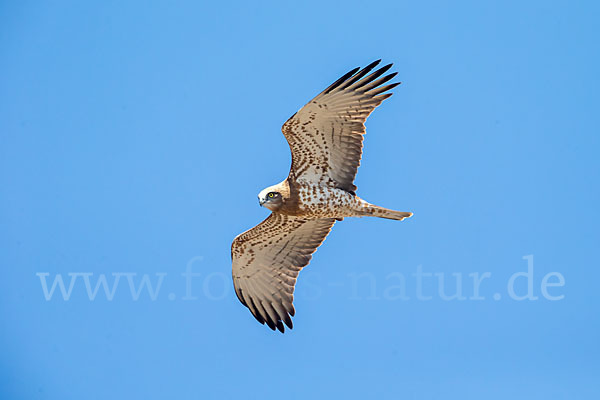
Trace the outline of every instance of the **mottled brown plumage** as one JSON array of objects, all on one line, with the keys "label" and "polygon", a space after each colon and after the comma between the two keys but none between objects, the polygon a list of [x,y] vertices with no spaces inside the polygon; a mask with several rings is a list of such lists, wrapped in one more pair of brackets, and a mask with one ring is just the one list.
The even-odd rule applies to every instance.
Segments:
[{"label": "mottled brown plumage", "polygon": [[370,73],[379,60],[361,70],[357,68],[347,73],[314,98],[287,121],[281,128],[292,152],[292,164],[288,178],[279,184],[265,189],[258,195],[260,203],[272,211],[271,215],[257,226],[237,236],[232,243],[232,272],[235,290],[239,300],[248,307],[259,322],[284,332],[284,324],[292,328],[291,318],[294,314],[293,299],[294,288],[299,271],[308,264],[315,250],[322,243],[336,221],[348,217],[372,216],[400,220],[410,217],[412,213],[395,211],[373,205],[356,196],[354,181],[362,154],[362,145],[366,118],[384,100],[393,94],[387,92],[400,83],[383,85],[397,74],[383,75],[391,68],[390,64]]}]

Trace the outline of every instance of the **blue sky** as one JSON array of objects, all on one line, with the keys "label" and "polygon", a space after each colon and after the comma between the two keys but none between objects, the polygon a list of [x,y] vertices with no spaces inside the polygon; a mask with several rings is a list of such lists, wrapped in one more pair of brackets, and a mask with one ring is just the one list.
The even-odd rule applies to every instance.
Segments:
[{"label": "blue sky", "polygon": [[[0,4],[0,324],[0,394],[9,399],[146,398],[211,399],[240,397],[430,399],[592,399],[600,395],[598,296],[599,153],[598,5],[593,2],[517,1],[485,2],[301,2],[282,4],[175,2],[22,2]],[[294,330],[282,336],[257,323],[235,297],[230,278],[230,243],[235,236],[265,218],[268,212],[257,204],[256,193],[286,177],[291,156],[279,128],[291,114],[346,71],[380,58],[393,64],[402,85],[368,120],[363,161],[356,182],[359,196],[377,204],[416,213],[407,222],[349,218],[338,224],[298,280]],[[102,287],[91,300],[84,282],[93,289],[103,275],[116,290],[109,301]],[[74,286],[64,301],[58,285],[52,295],[43,291],[59,277]],[[443,297],[456,293],[456,280],[460,280],[463,300]],[[153,295],[144,287],[137,293],[144,278],[153,286]],[[530,286],[533,299],[517,300]],[[195,274],[186,288],[186,267]],[[477,297],[472,280],[482,278]]]}]

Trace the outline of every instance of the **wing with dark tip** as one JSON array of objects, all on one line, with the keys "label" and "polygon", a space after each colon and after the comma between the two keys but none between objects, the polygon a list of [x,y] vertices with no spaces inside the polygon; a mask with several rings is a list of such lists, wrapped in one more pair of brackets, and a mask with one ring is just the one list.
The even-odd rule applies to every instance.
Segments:
[{"label": "wing with dark tip", "polygon": [[293,327],[291,318],[295,313],[293,302],[294,287],[300,270],[308,264],[317,248],[322,244],[336,220],[330,218],[316,219],[308,219],[272,213],[269,217],[255,227],[237,236],[232,243],[232,273],[235,291],[238,298],[252,313],[259,322],[267,325],[273,330],[285,331],[284,322],[290,329]]},{"label": "wing with dark tip", "polygon": [[392,63],[371,72],[380,62],[380,59],[362,69],[356,68],[344,75],[318,95],[295,114],[283,125],[282,130],[289,144],[292,154],[292,164],[290,172],[290,178],[301,181],[323,184],[353,192],[357,189],[353,182],[355,178],[362,154],[363,136],[365,132],[364,122],[373,110],[392,94],[387,92],[400,83],[385,84],[395,77],[396,73],[383,75],[391,68]]}]

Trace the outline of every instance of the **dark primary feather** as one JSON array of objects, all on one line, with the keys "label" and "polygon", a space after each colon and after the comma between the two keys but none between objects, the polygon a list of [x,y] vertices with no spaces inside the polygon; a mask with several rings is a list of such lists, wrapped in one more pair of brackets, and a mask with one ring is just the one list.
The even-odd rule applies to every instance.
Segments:
[{"label": "dark primary feather", "polygon": [[337,80],[327,88],[324,91],[324,93],[328,93],[332,90],[336,88],[350,77],[360,70],[359,66],[344,75]]},{"label": "dark primary feather", "polygon": [[346,82],[344,84],[341,88],[344,89],[349,86],[351,85],[360,79],[368,73],[376,66],[381,62],[381,60],[377,60],[372,63],[358,72],[357,74],[353,76]]},{"label": "dark primary feather", "polygon": [[[386,72],[391,68],[393,64],[389,64],[379,69],[364,79],[357,85],[356,84],[355,90],[356,90],[363,87],[369,83],[373,81],[382,75]],[[394,74],[388,75],[389,77],[386,81],[394,77],[397,73],[392,73]],[[379,82],[379,84],[383,83],[384,82]],[[367,90],[369,89],[364,89]]]}]

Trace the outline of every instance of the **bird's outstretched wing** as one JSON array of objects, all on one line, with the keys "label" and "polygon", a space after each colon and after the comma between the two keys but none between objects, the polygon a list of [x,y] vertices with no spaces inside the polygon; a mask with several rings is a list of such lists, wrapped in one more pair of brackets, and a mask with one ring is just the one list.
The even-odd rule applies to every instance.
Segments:
[{"label": "bird's outstretched wing", "polygon": [[266,323],[273,330],[278,329],[284,333],[284,322],[291,330],[292,326],[291,318],[295,313],[293,305],[294,288],[299,271],[308,264],[313,254],[329,233],[335,221],[331,218],[315,219],[308,219],[272,213],[268,218],[253,228],[237,236],[232,243],[232,272],[235,291],[239,300],[248,307],[256,319],[262,324]]},{"label": "bird's outstretched wing", "polygon": [[361,158],[363,137],[365,130],[364,122],[372,111],[393,93],[385,93],[400,83],[385,84],[397,74],[395,73],[384,75],[393,64],[389,64],[371,73],[372,69],[379,64],[380,59],[362,69],[356,68],[341,77],[302,108],[283,125],[282,130],[289,144],[292,154],[292,164],[290,172],[290,178],[300,181],[325,184],[352,192],[356,191],[356,186],[353,184]]}]

